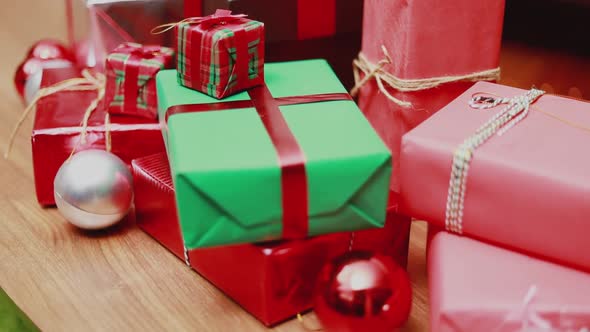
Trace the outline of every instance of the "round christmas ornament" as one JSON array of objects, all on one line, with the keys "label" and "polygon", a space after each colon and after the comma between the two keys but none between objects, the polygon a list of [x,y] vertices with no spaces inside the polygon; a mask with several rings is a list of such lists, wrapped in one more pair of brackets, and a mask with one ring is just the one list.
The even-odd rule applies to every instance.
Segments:
[{"label": "round christmas ornament", "polygon": [[408,319],[411,308],[411,286],[407,273],[388,256],[367,252],[350,252],[336,259],[325,266],[320,274],[316,290],[315,303],[315,311],[318,317],[326,331],[341,332],[391,332],[402,326]]},{"label": "round christmas ornament", "polygon": [[41,81],[42,69],[47,68],[61,68],[74,66],[74,58],[70,51],[64,46],[55,41],[49,40],[42,40],[37,43],[29,50],[25,59],[18,67],[14,76],[14,84],[20,96],[24,98],[27,104],[32,100],[39,89]]},{"label": "round christmas ornament", "polygon": [[61,166],[54,180],[54,195],[57,207],[63,216],[71,223],[81,228],[90,230],[105,228],[118,222],[128,213],[133,199],[133,181],[131,173],[124,162],[112,153],[102,150],[85,150],[75,154]]},{"label": "round christmas ornament", "polygon": [[57,40],[45,39],[37,42],[30,48],[27,54],[27,58],[35,58],[47,60],[52,59],[66,59],[73,60],[73,53],[65,46]]}]

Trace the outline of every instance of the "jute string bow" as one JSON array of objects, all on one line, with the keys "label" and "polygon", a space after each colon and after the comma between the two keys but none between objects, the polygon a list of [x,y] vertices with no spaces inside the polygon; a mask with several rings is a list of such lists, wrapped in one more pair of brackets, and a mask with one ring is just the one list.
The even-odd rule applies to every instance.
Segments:
[{"label": "jute string bow", "polygon": [[[350,93],[354,97],[358,94],[358,90],[368,82],[374,78],[380,91],[391,101],[400,106],[405,108],[409,108],[413,106],[411,102],[403,101],[395,97],[388,91],[387,87],[402,92],[409,92],[420,91],[434,88],[447,83],[466,81],[485,81],[498,80],[500,76],[500,67],[462,75],[455,75],[415,79],[403,79],[395,76],[385,70],[385,67],[392,64],[392,59],[386,47],[382,46],[384,58],[376,63],[370,62],[363,53],[359,53],[358,58],[353,61],[353,69],[355,80],[355,85]],[[360,71],[365,76],[361,79]]]},{"label": "jute string bow", "polygon": [[[86,141],[88,122],[93,111],[97,108],[105,93],[105,78],[104,74],[98,73],[93,73],[86,69],[82,71],[82,77],[68,79],[55,84],[51,86],[40,89],[37,93],[35,97],[26,108],[13,129],[10,136],[8,146],[6,151],[4,157],[8,158],[18,131],[28,116],[36,106],[41,99],[47,96],[64,91],[96,91],[97,95],[88,106],[84,113],[81,125],[82,129],[81,135],[79,143],[84,144]],[[108,113],[105,116],[106,148],[107,152],[111,150],[111,143],[109,126],[110,120]],[[76,151],[75,146],[70,156]]]}]

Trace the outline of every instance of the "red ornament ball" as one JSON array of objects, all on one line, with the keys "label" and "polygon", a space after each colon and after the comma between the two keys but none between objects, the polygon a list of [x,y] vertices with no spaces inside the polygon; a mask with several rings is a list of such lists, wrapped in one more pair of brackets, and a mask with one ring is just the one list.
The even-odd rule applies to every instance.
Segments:
[{"label": "red ornament ball", "polygon": [[351,252],[336,259],[325,266],[320,274],[316,290],[315,303],[315,310],[318,317],[326,331],[343,332],[391,332],[402,326],[407,320],[411,311],[412,299],[411,285],[407,273],[388,256],[367,252]]},{"label": "red ornament ball", "polygon": [[41,40],[34,44],[29,50],[27,54],[26,58],[35,58],[44,60],[57,59],[67,59],[73,61],[74,57],[73,53],[68,48],[58,41],[49,39]]},{"label": "red ornament ball", "polygon": [[14,76],[14,83],[18,93],[22,97],[26,99],[28,103],[39,87],[42,68],[60,68],[74,66],[74,57],[71,51],[63,45],[56,41],[50,40],[41,40],[32,46],[27,53],[26,59],[18,66]]}]

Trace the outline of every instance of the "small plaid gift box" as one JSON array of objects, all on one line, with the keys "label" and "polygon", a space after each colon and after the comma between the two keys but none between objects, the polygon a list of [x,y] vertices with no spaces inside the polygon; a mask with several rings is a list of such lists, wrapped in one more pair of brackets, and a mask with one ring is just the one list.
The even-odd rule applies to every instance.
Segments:
[{"label": "small plaid gift box", "polygon": [[231,15],[231,11],[225,10],[217,10],[215,14],[207,17],[186,19],[176,25],[178,53],[177,58],[178,80],[181,85],[200,91],[216,98],[223,98],[243,90],[262,84],[264,80],[264,27],[263,23],[245,18],[245,15]]},{"label": "small plaid gift box", "polygon": [[108,55],[106,62],[106,77],[105,104],[109,113],[139,116],[153,119],[157,119],[157,99],[155,81],[155,76],[159,70],[173,68],[174,53],[172,49],[160,46],[142,45],[134,43],[123,43]]}]

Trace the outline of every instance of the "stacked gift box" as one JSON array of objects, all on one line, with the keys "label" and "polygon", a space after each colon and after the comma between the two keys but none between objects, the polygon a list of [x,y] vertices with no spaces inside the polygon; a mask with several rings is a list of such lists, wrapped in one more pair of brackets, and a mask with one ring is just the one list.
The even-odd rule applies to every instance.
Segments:
[{"label": "stacked gift box", "polygon": [[579,150],[590,131],[590,106],[586,102],[547,94],[535,89],[527,91],[477,80],[494,80],[498,66],[504,4],[500,1],[455,1],[447,5],[440,3],[366,0],[364,13],[363,50],[356,62],[359,105],[391,150],[394,164],[392,190],[399,192],[401,212],[429,223],[428,268],[431,314],[430,326],[433,331],[585,331],[590,325],[587,284],[590,280],[588,258],[590,254],[586,237],[590,212],[590,164],[586,155]]},{"label": "stacked gift box", "polygon": [[[95,0],[88,8],[95,25],[90,43],[95,50],[105,46],[109,51],[94,69],[63,68],[45,70],[41,87],[44,92],[73,78],[83,76],[93,83],[92,89],[81,88],[60,90],[38,99],[32,142],[38,198],[42,205],[55,204],[53,181],[60,165],[68,162],[73,153],[90,149],[107,149],[130,165],[134,179],[135,213],[138,226],[186,264],[204,277],[266,325],[270,326],[310,309],[313,303],[317,278],[322,266],[351,251],[367,251],[389,256],[401,266],[406,267],[411,218],[398,214],[398,200],[390,196],[391,154],[359,109],[329,64],[324,60],[265,63],[267,34],[271,42],[298,43],[298,39],[329,38],[338,31],[352,28],[335,24],[348,18],[334,16],[323,32],[314,31],[313,26],[298,26],[315,20],[312,6],[301,1],[300,18],[288,32],[278,31],[279,21],[268,19],[277,31],[269,35],[267,25],[238,12],[219,8],[214,14],[170,22],[148,19],[152,26],[143,31],[129,29],[128,33],[154,33],[158,37],[133,40],[114,45],[101,21],[126,20],[124,14],[148,9],[135,2],[130,10],[121,2],[101,3]],[[175,37],[169,47],[163,46],[166,33]],[[235,3],[252,9],[256,16],[257,4]],[[334,2],[329,8],[335,12],[345,2]],[[151,41],[159,44],[140,44],[135,41]],[[161,6],[173,6],[174,2],[160,2]],[[127,26],[138,28],[127,20]]]},{"label": "stacked gift box", "polygon": [[[432,331],[580,331],[590,326],[590,251],[586,233],[590,212],[590,162],[586,153],[590,123],[590,106],[583,101],[551,95],[535,88],[528,91],[491,83],[499,78],[499,55],[505,1],[408,2],[399,0],[329,1],[294,0],[281,2],[255,1],[152,1],[134,3],[93,1],[89,6],[94,25],[92,43],[96,58],[105,60],[95,69],[105,71],[105,98],[83,127],[84,108],[101,93],[96,91],[61,91],[38,101],[32,141],[38,202],[53,205],[53,177],[73,149],[106,148],[131,165],[135,182],[135,208],[138,226],[266,325],[273,325],[311,308],[316,277],[323,265],[352,250],[383,252],[405,267],[411,217],[429,222],[428,267]],[[362,46],[353,69],[339,70],[337,76],[326,60],[272,62],[313,57],[344,59],[357,51],[362,17]],[[41,85],[46,87],[81,74],[78,69],[47,69]],[[356,105],[341,81],[354,72]],[[134,24],[128,15],[140,11],[151,27]],[[156,47],[136,42],[155,42]]]}]

